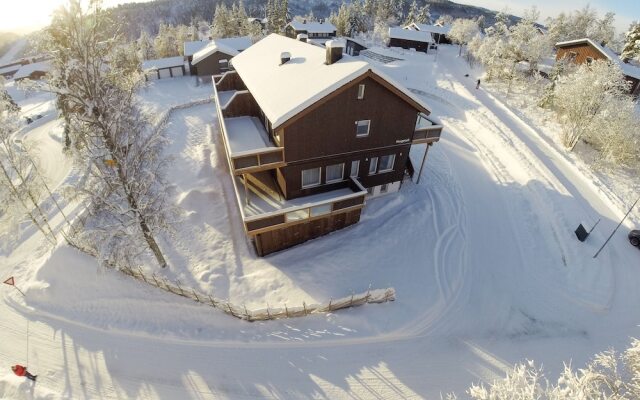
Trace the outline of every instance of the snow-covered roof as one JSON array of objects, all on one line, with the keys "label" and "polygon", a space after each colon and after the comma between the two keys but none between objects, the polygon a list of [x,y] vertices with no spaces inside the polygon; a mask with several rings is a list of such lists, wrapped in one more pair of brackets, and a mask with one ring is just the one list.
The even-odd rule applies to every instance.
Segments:
[{"label": "snow-covered roof", "polygon": [[168,68],[175,67],[179,67],[184,65],[184,59],[180,55],[175,57],[171,57],[151,60],[147,60],[142,62],[142,67],[143,71]]},{"label": "snow-covered roof", "polygon": [[408,29],[404,29],[399,27],[390,27],[389,30],[389,38],[414,41],[419,42],[429,43],[433,42],[430,32],[425,32]]},{"label": "snow-covered roof", "polygon": [[41,62],[33,63],[24,65],[17,71],[13,78],[16,80],[20,79],[27,78],[34,72],[48,72],[51,67],[50,63],[47,61],[43,61]]},{"label": "snow-covered roof", "polygon": [[[363,60],[344,55],[343,58],[331,65],[326,65],[326,51],[319,47],[275,34],[271,34],[237,56],[233,60],[234,67],[248,89],[272,124],[273,128],[276,128],[303,110],[347,83],[366,73],[370,70],[396,88],[428,112],[429,108],[425,102],[374,66]],[[287,51],[291,56],[290,61],[281,65],[280,54]]]},{"label": "snow-covered roof", "polygon": [[451,29],[451,25],[447,25],[443,26],[424,24],[418,23],[413,23],[408,26],[419,31],[448,35]]},{"label": "snow-covered roof", "polygon": [[242,51],[252,45],[251,37],[247,36],[242,37],[220,38],[212,40],[196,41],[184,42],[184,56],[192,56],[209,45],[209,44],[214,42],[220,45],[227,46],[237,51]]},{"label": "snow-covered roof", "polygon": [[292,28],[297,31],[306,31],[310,33],[332,33],[336,31],[336,27],[332,24],[328,22],[302,22],[293,20],[289,24]]},{"label": "snow-covered roof", "polygon": [[17,71],[21,68],[21,65],[19,64],[15,64],[17,65],[13,65],[0,68],[0,75],[3,74],[11,73]]},{"label": "snow-covered roof", "polygon": [[192,56],[197,52],[208,45],[211,41],[209,40],[204,40],[202,41],[192,41],[184,42],[184,49],[183,53],[185,57]]},{"label": "snow-covered roof", "polygon": [[245,37],[223,38],[213,40],[200,50],[193,54],[192,64],[196,64],[213,54],[217,52],[221,52],[230,56],[234,56],[251,46],[252,42],[250,36],[243,36]]},{"label": "snow-covered roof", "polygon": [[564,47],[573,45],[584,44],[588,43],[606,57],[613,62],[617,64],[625,75],[636,79],[640,79],[640,68],[630,64],[624,63],[616,53],[611,49],[605,46],[603,46],[588,38],[584,38],[575,40],[560,42],[556,43],[556,47]]}]

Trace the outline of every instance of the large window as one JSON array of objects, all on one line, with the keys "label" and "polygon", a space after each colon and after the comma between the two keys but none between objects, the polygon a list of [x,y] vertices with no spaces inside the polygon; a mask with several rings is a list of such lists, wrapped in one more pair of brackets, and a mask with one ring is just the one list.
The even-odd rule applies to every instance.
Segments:
[{"label": "large window", "polygon": [[372,175],[376,173],[377,171],[377,169],[378,157],[373,157],[370,159],[369,168],[369,175]]},{"label": "large window", "polygon": [[351,166],[350,177],[358,177],[359,174],[359,170],[360,160],[356,160],[351,162]]},{"label": "large window", "polygon": [[356,121],[356,136],[359,137],[365,137],[369,135],[370,121],[371,120],[359,120],[361,121]]},{"label": "large window", "polygon": [[316,186],[321,184],[321,169],[319,166],[318,168],[308,169],[302,171],[302,188],[306,188]]},{"label": "large window", "polygon": [[338,182],[343,180],[344,168],[344,163],[339,164],[331,165],[326,167],[326,183],[331,183]]},{"label": "large window", "polygon": [[395,153],[391,155],[387,155],[380,157],[378,172],[385,172],[392,171],[394,166],[395,157]]}]

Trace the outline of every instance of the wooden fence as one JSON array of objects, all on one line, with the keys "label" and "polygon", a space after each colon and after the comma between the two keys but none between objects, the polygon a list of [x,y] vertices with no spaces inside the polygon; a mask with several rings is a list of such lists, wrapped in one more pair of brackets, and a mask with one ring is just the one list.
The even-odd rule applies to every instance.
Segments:
[{"label": "wooden fence", "polygon": [[320,304],[307,304],[303,302],[301,306],[289,307],[285,304],[282,308],[272,308],[267,304],[267,308],[250,310],[245,306],[234,304],[227,300],[216,298],[208,294],[201,293],[191,288],[185,287],[178,281],[171,282],[165,278],[152,274],[147,274],[140,268],[118,268],[118,270],[140,281],[171,293],[217,309],[231,316],[248,321],[259,321],[307,316],[313,314],[326,313],[367,304],[383,303],[395,300],[395,292],[394,288],[368,290],[363,293],[352,295],[338,299],[331,299],[328,303]]}]

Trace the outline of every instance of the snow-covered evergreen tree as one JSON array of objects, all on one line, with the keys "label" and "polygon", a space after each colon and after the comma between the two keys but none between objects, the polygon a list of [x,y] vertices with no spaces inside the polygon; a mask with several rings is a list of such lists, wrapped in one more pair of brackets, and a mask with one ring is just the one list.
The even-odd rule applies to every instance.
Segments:
[{"label": "snow-covered evergreen tree", "polygon": [[640,23],[634,22],[630,27],[628,31],[625,35],[625,42],[624,47],[622,51],[621,58],[624,59],[633,59],[640,60]]},{"label": "snow-covered evergreen tree", "polygon": [[125,51],[119,39],[110,33],[112,27],[116,25],[99,6],[99,2],[92,2],[86,12],[78,0],[71,0],[68,6],[59,9],[54,15],[53,22],[47,30],[46,44],[54,56],[47,86],[65,105],[64,109],[69,115],[72,154],[84,176],[76,188],[77,194],[88,201],[90,218],[80,239],[95,250],[102,262],[117,264],[136,261],[138,256],[150,249],[160,266],[166,266],[166,260],[155,238],[157,233],[168,228],[167,215],[171,207],[167,202],[163,179],[164,159],[161,153],[166,140],[151,128],[135,103],[135,93],[141,81],[140,71],[132,72],[132,68],[114,60],[124,59],[115,55],[116,48]]},{"label": "snow-covered evergreen tree", "polygon": [[[419,10],[415,20],[416,23],[427,24],[431,24],[432,20],[430,10],[430,5],[426,2]],[[443,20],[443,24],[446,24],[446,21]]]},{"label": "snow-covered evergreen tree", "polygon": [[234,33],[233,18],[232,11],[223,3],[218,3],[216,7],[215,13],[212,25],[211,32],[212,37],[217,38],[223,38],[235,36]]}]

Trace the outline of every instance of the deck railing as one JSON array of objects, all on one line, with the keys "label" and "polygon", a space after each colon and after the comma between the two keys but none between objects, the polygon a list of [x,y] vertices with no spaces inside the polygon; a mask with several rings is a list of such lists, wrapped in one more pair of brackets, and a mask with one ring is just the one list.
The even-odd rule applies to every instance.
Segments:
[{"label": "deck railing", "polygon": [[264,232],[288,226],[350,211],[360,209],[364,207],[367,190],[354,178],[350,178],[349,186],[354,193],[338,197],[301,206],[295,206],[259,215],[244,218],[245,229],[248,234],[253,236]]},{"label": "deck railing", "polygon": [[235,154],[230,157],[233,170],[233,174],[238,175],[255,172],[267,169],[277,168],[285,165],[284,160],[284,148],[278,147],[249,151]]}]

